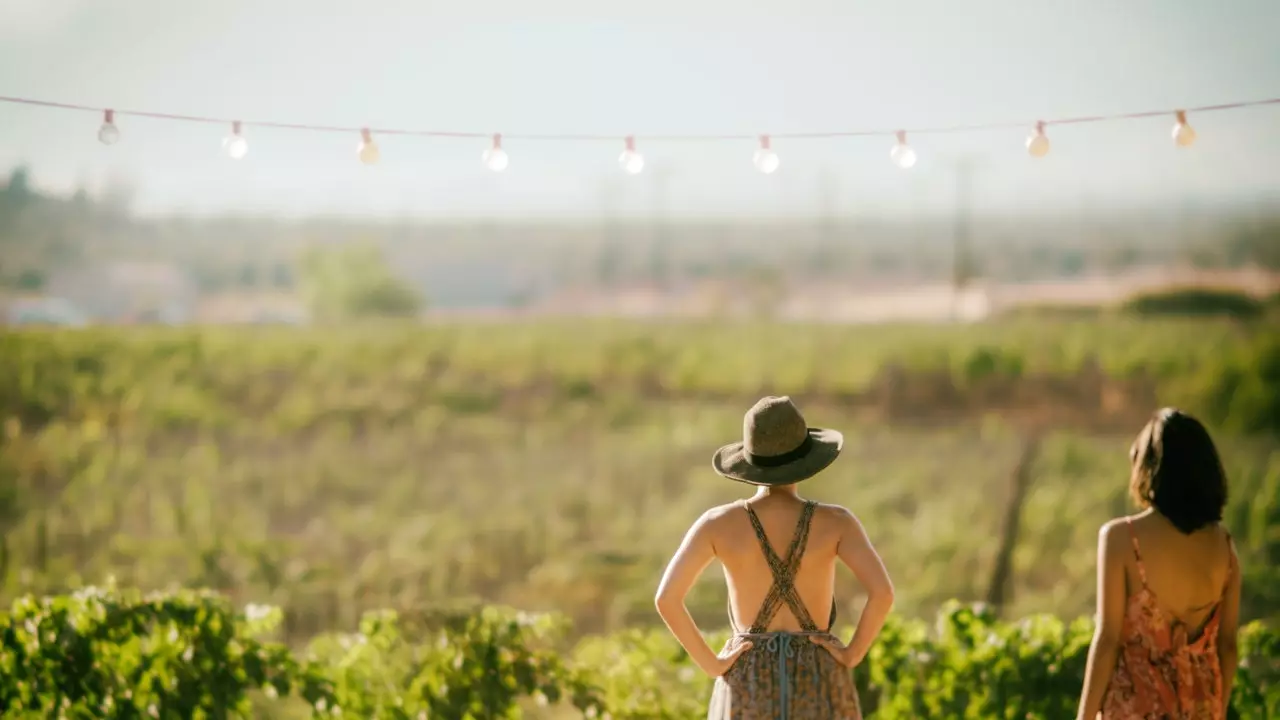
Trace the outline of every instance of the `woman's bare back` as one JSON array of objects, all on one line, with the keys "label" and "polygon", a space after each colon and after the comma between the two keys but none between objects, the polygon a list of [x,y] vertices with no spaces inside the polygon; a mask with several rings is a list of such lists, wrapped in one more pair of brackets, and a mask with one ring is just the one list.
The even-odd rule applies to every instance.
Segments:
[{"label": "woman's bare back", "polygon": [[[1146,585],[1155,602],[1165,616],[1180,623],[1194,632],[1209,619],[1222,597],[1232,566],[1228,535],[1220,525],[1212,525],[1185,535],[1157,513],[1148,512],[1133,517],[1130,522],[1139,547],[1146,576]],[[1131,556],[1125,570],[1128,593],[1131,597],[1144,587],[1136,557]]]},{"label": "woman's bare back", "polygon": [[[716,553],[724,569],[728,589],[730,619],[735,627],[748,628],[755,623],[766,599],[775,586],[775,576],[749,514],[754,513],[766,539],[777,558],[785,561],[805,510],[805,502],[794,496],[768,496],[749,502],[740,502],[725,506],[714,530]],[[833,604],[835,566],[842,532],[841,518],[850,514],[840,508],[815,503],[802,546],[796,546],[799,562],[790,579],[798,599],[819,630],[827,631]],[[801,619],[784,601],[763,630],[800,632],[805,630]]]}]

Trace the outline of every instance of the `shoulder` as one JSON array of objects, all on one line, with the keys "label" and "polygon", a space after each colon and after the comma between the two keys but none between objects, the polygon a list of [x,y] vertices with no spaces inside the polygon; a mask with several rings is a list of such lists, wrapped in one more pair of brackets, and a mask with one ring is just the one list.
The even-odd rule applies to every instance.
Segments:
[{"label": "shoulder", "polygon": [[1125,517],[1110,520],[1102,524],[1099,529],[1099,537],[1100,541],[1105,541],[1128,532],[1126,527],[1129,523],[1130,519]]},{"label": "shoulder", "polygon": [[1118,541],[1127,539],[1131,530],[1131,524],[1132,518],[1126,517],[1121,517],[1110,520],[1102,524],[1099,529],[1099,541],[1105,543]]},{"label": "shoulder", "polygon": [[1134,519],[1130,517],[1120,517],[1103,523],[1099,529],[1098,538],[1099,548],[1104,550],[1109,554],[1117,553],[1130,547],[1133,540],[1133,530],[1132,523]]},{"label": "shoulder", "polygon": [[694,528],[707,528],[712,529],[722,525],[737,512],[742,512],[741,503],[735,502],[713,507],[707,510],[701,514],[694,524]]},{"label": "shoulder", "polygon": [[821,522],[842,528],[852,528],[861,526],[860,522],[854,513],[847,508],[837,505],[814,502],[814,517]]}]

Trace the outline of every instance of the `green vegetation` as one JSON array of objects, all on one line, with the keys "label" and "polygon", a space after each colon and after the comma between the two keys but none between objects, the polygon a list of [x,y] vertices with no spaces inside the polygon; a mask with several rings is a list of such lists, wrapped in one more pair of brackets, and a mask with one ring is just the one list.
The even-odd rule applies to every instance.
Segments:
[{"label": "green vegetation", "polygon": [[[211,718],[251,712],[254,717],[456,718],[460,719],[610,717],[616,720],[684,720],[704,713],[710,684],[664,631],[638,630],[568,643],[564,619],[493,608],[405,615],[385,611],[366,614],[355,633],[325,633],[297,652],[269,639],[282,617],[278,609],[252,605],[239,612],[217,595],[191,592],[150,596],[92,589],[69,596],[19,599],[0,619],[0,703],[8,717]],[[932,630],[922,622],[892,618],[864,664],[854,671],[866,711],[879,720],[941,720],[1010,717],[1045,720],[1071,716],[1081,686],[1091,627],[1086,619],[1067,624],[1046,615],[1003,624],[989,612],[952,603],[940,613]],[[1232,719],[1264,720],[1280,712],[1280,635],[1256,623],[1243,629],[1241,662],[1232,699]]]},{"label": "green vegetation", "polygon": [[[809,489],[815,496],[855,508],[896,573],[912,573],[898,608],[912,617],[932,613],[948,598],[984,598],[1013,472],[1029,432],[1048,433],[1036,457],[1015,554],[1008,613],[1089,613],[1097,525],[1124,509],[1125,447],[1155,405],[1172,402],[1206,414],[1217,427],[1233,482],[1232,523],[1251,573],[1249,612],[1256,618],[1279,607],[1280,454],[1274,440],[1278,348],[1265,332],[1225,323],[1112,319],[1098,322],[1032,322],[964,327],[663,326],[637,323],[292,329],[32,331],[0,334],[0,583],[5,595],[56,593],[112,574],[128,587],[211,586],[239,601],[279,604],[291,641],[355,622],[363,611],[458,596],[568,614],[583,633],[654,622],[650,597],[661,566],[690,522],[709,504],[731,500],[746,491],[707,469],[711,450],[740,433],[740,413],[762,392],[796,394],[812,421],[846,429],[847,455]],[[700,621],[723,623],[723,589],[710,579],[691,600]],[[841,602],[857,603],[852,579],[841,577]]]},{"label": "green vegetation", "polygon": [[[40,660],[24,681],[0,687],[29,704],[57,692],[90,713],[124,691],[179,714],[200,706],[212,717],[245,701],[290,718],[321,701],[360,717],[462,716],[500,717],[516,708],[553,719],[575,704],[615,718],[684,718],[703,703],[707,685],[657,624],[651,597],[662,565],[691,521],[705,508],[747,492],[707,468],[712,449],[741,433],[740,414],[763,392],[795,394],[812,422],[846,430],[846,456],[805,491],[856,510],[900,583],[896,618],[859,680],[878,718],[987,717],[1002,703],[1032,717],[1060,717],[1077,691],[1088,626],[1043,618],[1008,625],[949,605],[989,596],[1003,537],[1013,563],[993,615],[1072,618],[1092,613],[1098,524],[1125,511],[1126,445],[1156,405],[1179,404],[1211,421],[1233,484],[1226,521],[1235,535],[1245,573],[1243,615],[1274,629],[1254,628],[1237,706],[1241,717],[1261,717],[1274,697],[1280,578],[1280,412],[1280,343],[1264,323],[1117,316],[1088,319],[1035,318],[969,326],[822,327],[794,325],[598,323],[346,326],[330,329],[113,329],[0,332],[0,592],[16,609],[0,622],[1,672]],[[704,628],[723,628],[725,599],[720,579],[710,575],[689,600]],[[210,588],[216,595],[64,594],[108,577],[146,592],[179,586]],[[1016,535],[1001,532],[1014,477],[1030,446],[1030,482]],[[430,611],[443,602],[555,611],[559,616]],[[836,585],[842,619],[856,617],[857,585],[843,573]],[[255,603],[276,607],[267,630],[231,611]],[[110,659],[78,686],[70,680],[88,656]],[[177,666],[192,643],[218,662]],[[921,620],[941,611],[943,629],[927,634]],[[31,622],[46,641],[30,644]]]},{"label": "green vegetation", "polygon": [[1192,287],[1139,294],[1126,302],[1124,307],[1126,311],[1145,316],[1171,315],[1178,316],[1220,316],[1251,320],[1263,316],[1266,311],[1266,302],[1238,290]]},{"label": "green vegetation", "polygon": [[300,259],[301,289],[315,318],[322,321],[349,321],[375,317],[414,317],[422,310],[423,300],[415,289],[394,273],[378,247],[368,244],[344,246],[336,249],[319,247],[308,250]]}]

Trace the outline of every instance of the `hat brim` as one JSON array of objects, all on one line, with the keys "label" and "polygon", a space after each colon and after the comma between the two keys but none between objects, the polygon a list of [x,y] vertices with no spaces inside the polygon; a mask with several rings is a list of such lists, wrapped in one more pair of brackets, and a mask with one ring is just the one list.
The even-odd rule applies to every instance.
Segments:
[{"label": "hat brim", "polygon": [[843,435],[839,431],[819,428],[809,428],[808,432],[811,442],[809,451],[802,457],[784,465],[773,467],[762,467],[749,463],[743,442],[732,443],[719,448],[713,456],[712,465],[717,473],[727,478],[749,484],[761,486],[773,486],[794,484],[814,476],[829,466],[840,454],[843,444]]}]

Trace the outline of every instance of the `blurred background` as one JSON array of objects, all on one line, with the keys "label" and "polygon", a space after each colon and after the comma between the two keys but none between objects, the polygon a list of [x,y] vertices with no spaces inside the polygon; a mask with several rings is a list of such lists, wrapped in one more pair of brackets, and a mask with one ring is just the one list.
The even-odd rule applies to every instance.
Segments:
[{"label": "blurred background", "polygon": [[[812,423],[845,431],[845,456],[804,491],[858,512],[898,583],[898,613],[928,617],[950,599],[987,602],[1003,616],[1092,614],[1097,526],[1126,511],[1127,445],[1156,407],[1175,403],[1205,419],[1220,444],[1233,486],[1227,522],[1241,547],[1246,619],[1276,619],[1280,584],[1280,105],[1189,115],[1197,143],[1176,147],[1169,115],[1049,128],[1050,154],[1031,159],[1023,144],[1035,121],[1280,97],[1279,4],[1268,2],[885,3],[853,6],[804,0],[781,7],[659,3],[607,12],[581,4],[381,3],[366,8],[326,0],[195,3],[4,0],[0,5],[0,94],[105,107],[279,122],[510,133],[592,133],[618,140],[504,142],[511,167],[496,174],[480,162],[487,140],[377,136],[382,162],[366,167],[355,157],[360,136],[246,127],[247,157],[231,161],[218,146],[231,127],[118,115],[119,143],[98,142],[99,114],[0,103],[0,420],[0,596],[58,592],[111,577],[130,587],[197,586],[284,608],[284,634],[293,642],[354,624],[362,611],[467,599],[569,614],[579,634],[657,625],[651,599],[663,564],[702,509],[749,492],[711,473],[712,450],[740,436],[742,412],[764,393],[793,395]],[[774,141],[782,166],[768,176],[752,168],[753,140],[644,143],[645,134],[761,134],[884,129],[872,137]],[[1012,121],[1014,129],[907,135],[920,161],[907,171],[889,162],[894,130]],[[710,572],[689,603],[705,627],[725,625],[723,583]],[[626,135],[637,134],[645,171],[627,176],[616,162]],[[856,617],[858,585],[840,575],[841,615]]]}]

